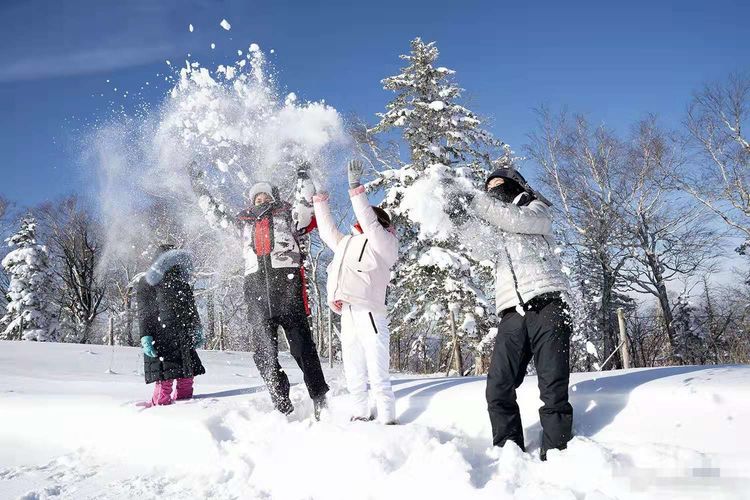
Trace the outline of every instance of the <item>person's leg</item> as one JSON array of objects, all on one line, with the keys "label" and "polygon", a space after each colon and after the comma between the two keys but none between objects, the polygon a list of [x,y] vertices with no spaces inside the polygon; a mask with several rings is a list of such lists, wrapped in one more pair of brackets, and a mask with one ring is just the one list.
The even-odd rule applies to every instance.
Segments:
[{"label": "person's leg", "polygon": [[266,385],[274,405],[278,411],[287,414],[293,412],[293,407],[289,398],[290,385],[287,376],[281,367],[278,358],[278,344],[277,323],[272,320],[264,319],[256,322],[253,328],[253,342],[255,349],[253,358],[257,368]]},{"label": "person's leg", "polygon": [[168,405],[172,403],[171,395],[172,391],[173,379],[167,380],[160,380],[155,382],[154,390],[151,403],[154,405]]},{"label": "person's leg", "polygon": [[303,305],[300,301],[299,307],[287,314],[279,317],[279,321],[285,332],[289,345],[291,354],[303,373],[303,378],[310,396],[314,400],[320,399],[328,392],[329,388],[325,380],[321,365]]},{"label": "person's leg", "polygon": [[188,378],[180,378],[176,380],[175,399],[180,400],[191,399],[193,395],[194,390],[193,389],[194,377],[190,377]]},{"label": "person's leg", "polygon": [[493,436],[493,445],[502,446],[509,440],[514,441],[520,448],[525,450],[523,431],[520,413],[516,400],[516,389],[523,380],[529,358],[527,353],[529,349],[524,317],[514,311],[505,314],[499,324],[487,378],[486,397]]},{"label": "person's leg", "polygon": [[537,312],[529,312],[527,324],[537,372],[540,394],[543,405],[539,410],[542,432],[541,454],[544,459],[547,450],[555,448],[563,450],[572,436],[572,424],[573,410],[568,400],[569,368],[569,346],[571,327],[564,303],[559,298],[544,306]]},{"label": "person's leg", "polygon": [[344,372],[351,403],[351,418],[357,420],[369,420],[371,416],[367,391],[367,363],[363,347],[350,306],[345,304],[342,311],[341,322],[341,341]]},{"label": "person's leg", "polygon": [[390,356],[389,347],[390,335],[387,318],[383,315],[373,315],[370,311],[355,310],[354,317],[355,325],[362,344],[367,365],[367,373],[373,395],[376,402],[378,422],[389,424],[396,422],[395,399],[391,384],[389,369]]}]

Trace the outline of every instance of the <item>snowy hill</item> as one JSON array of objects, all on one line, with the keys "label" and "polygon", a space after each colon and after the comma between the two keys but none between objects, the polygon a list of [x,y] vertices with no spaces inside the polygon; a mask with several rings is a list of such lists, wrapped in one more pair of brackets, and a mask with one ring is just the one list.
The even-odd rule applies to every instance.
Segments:
[{"label": "snowy hill", "polygon": [[[273,412],[249,353],[200,352],[209,373],[196,379],[196,399],[171,406],[145,409],[135,405],[150,396],[151,387],[143,384],[141,354],[139,349],[85,345],[0,342],[0,498],[171,498],[376,499],[563,498],[596,500],[610,498],[747,498],[750,492],[750,366],[660,368],[573,375],[571,384],[577,436],[565,453],[550,452],[549,461],[542,464],[535,455],[539,433],[536,377],[528,377],[518,393],[531,453],[525,454],[510,444],[501,450],[490,447],[489,421],[484,406],[484,379],[400,376],[394,382],[400,426],[386,427],[373,423],[349,423],[345,410],[340,368],[325,371],[332,389],[331,413],[319,424],[310,419],[312,407],[301,384],[292,388],[292,397],[297,409],[290,419]],[[302,376],[286,354],[281,361],[295,384]]]}]

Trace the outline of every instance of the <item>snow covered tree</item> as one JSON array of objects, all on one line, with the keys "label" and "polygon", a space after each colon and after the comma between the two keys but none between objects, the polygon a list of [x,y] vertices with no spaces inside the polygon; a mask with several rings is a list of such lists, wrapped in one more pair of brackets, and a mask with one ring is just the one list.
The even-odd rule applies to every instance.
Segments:
[{"label": "snow covered tree", "polygon": [[706,332],[698,317],[699,312],[690,299],[690,298],[684,295],[680,295],[677,299],[673,311],[673,327],[675,334],[675,341],[676,345],[675,354],[682,364],[705,364],[708,356],[708,349]]},{"label": "snow covered tree", "polygon": [[52,276],[47,249],[36,241],[36,220],[29,216],[22,220],[20,231],[5,240],[13,249],[2,261],[2,266],[11,278],[8,290],[8,303],[5,314],[0,323],[4,328],[0,337],[4,339],[20,339],[36,341],[54,341],[57,337],[57,320],[51,306],[51,301],[48,295],[51,286]]},{"label": "snow covered tree", "polygon": [[[395,269],[395,277],[389,300],[391,317],[398,319],[393,330],[396,350],[424,354],[428,342],[425,337],[449,339],[445,353],[448,369],[454,364],[457,370],[463,373],[461,345],[471,347],[478,356],[477,347],[487,345],[481,341],[491,330],[493,307],[485,292],[487,284],[491,282],[490,269],[481,265],[462,242],[444,208],[447,182],[460,180],[464,185],[482,186],[489,164],[489,151],[501,143],[480,127],[481,123],[477,116],[458,102],[463,90],[452,82],[453,70],[435,66],[439,53],[434,43],[425,43],[418,37],[411,42],[411,53],[400,57],[408,63],[399,74],[382,80],[384,88],[397,93],[385,112],[378,114],[380,121],[370,132],[380,134],[399,128],[409,149],[410,162],[379,173],[381,178],[371,184],[384,187],[386,192],[383,206],[391,212],[399,232],[402,256]],[[401,346],[404,337],[420,344]]]},{"label": "snow covered tree", "polygon": [[[541,180],[547,187],[565,241],[569,250],[564,257],[572,269],[574,335],[571,348],[577,365],[580,359],[584,364],[577,368],[588,367],[591,361],[584,354],[586,341],[593,342],[602,357],[601,362],[614,351],[619,342],[615,311],[621,304],[625,287],[622,277],[624,268],[630,257],[627,228],[623,218],[624,206],[633,192],[633,183],[628,174],[625,147],[615,133],[603,126],[593,127],[584,116],[569,117],[566,113],[554,114],[547,109],[540,109],[539,114],[539,130],[531,135],[531,143],[527,148],[528,155],[540,166],[543,173]],[[607,366],[611,368],[622,367],[619,353]]]}]

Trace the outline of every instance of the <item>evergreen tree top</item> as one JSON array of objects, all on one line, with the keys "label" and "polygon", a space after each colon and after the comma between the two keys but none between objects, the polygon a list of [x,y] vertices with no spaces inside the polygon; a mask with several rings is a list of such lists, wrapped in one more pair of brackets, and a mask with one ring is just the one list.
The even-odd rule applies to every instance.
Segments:
[{"label": "evergreen tree top", "polygon": [[474,157],[483,157],[483,148],[500,146],[501,143],[480,127],[481,121],[474,113],[457,102],[463,90],[452,82],[453,70],[435,65],[439,52],[434,42],[425,43],[419,38],[412,40],[410,54],[399,56],[410,63],[399,74],[382,80],[384,89],[394,91],[396,96],[386,107],[386,112],[376,114],[381,120],[370,132],[378,133],[394,128],[402,128],[405,140],[409,143],[411,152],[411,166],[418,171],[424,171],[429,165],[438,164],[450,166]]},{"label": "evergreen tree top", "polygon": [[10,247],[27,248],[36,245],[36,226],[37,224],[35,218],[30,215],[28,215],[22,219],[19,231],[5,240]]}]

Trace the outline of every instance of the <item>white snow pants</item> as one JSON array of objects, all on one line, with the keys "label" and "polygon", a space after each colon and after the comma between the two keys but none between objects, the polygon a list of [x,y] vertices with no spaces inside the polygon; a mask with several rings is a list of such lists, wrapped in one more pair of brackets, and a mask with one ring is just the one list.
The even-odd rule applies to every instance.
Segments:
[{"label": "white snow pants", "polygon": [[346,380],[352,403],[352,417],[367,418],[371,417],[367,389],[368,379],[376,404],[378,421],[382,423],[395,422],[395,398],[392,390],[389,372],[389,339],[390,335],[387,318],[383,315],[375,314],[349,304],[344,304],[342,309],[341,328],[342,356]]}]

